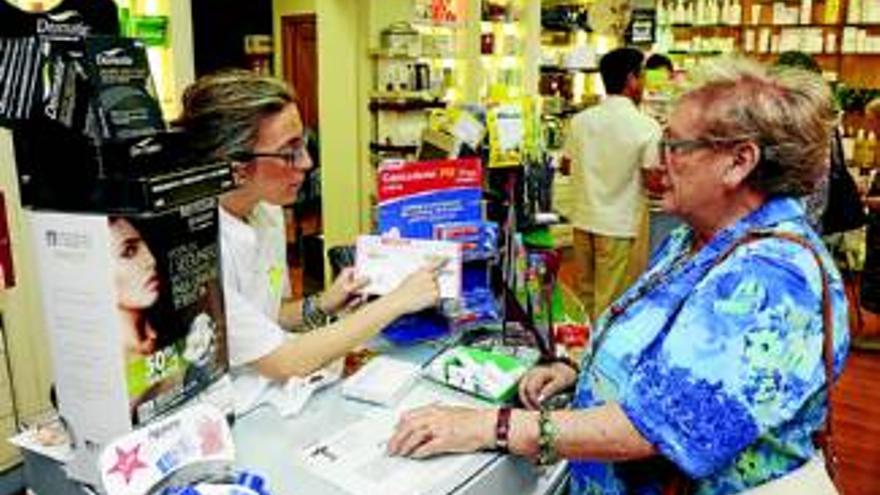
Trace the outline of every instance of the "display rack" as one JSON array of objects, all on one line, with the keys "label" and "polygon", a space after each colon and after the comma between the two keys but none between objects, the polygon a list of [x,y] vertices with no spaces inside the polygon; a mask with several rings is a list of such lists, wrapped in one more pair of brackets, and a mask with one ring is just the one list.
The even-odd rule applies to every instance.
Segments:
[{"label": "display rack", "polygon": [[703,0],[678,1],[657,3],[658,19],[657,51],[668,53],[678,59],[679,65],[686,69],[700,63],[703,59],[724,54],[739,53],[765,62],[774,60],[782,51],[802,51],[814,57],[829,80],[841,82],[851,87],[864,88],[880,86],[880,7],[871,1],[851,0],[800,1],[790,0],[772,2],[764,0],[723,1]]}]

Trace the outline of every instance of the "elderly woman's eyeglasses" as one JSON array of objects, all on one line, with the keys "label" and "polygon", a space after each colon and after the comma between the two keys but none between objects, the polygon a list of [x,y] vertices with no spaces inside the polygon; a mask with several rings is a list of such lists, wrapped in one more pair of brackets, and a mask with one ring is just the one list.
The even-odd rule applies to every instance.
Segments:
[{"label": "elderly woman's eyeglasses", "polygon": [[658,143],[660,161],[666,161],[672,153],[686,153],[695,151],[699,149],[712,148],[731,145],[747,141],[747,138],[705,138],[683,139],[673,139],[664,137]]},{"label": "elderly woman's eyeglasses", "polygon": [[293,146],[287,151],[284,150],[273,152],[242,151],[231,154],[230,158],[235,161],[242,162],[247,162],[257,158],[273,158],[282,160],[290,167],[295,167],[303,162],[308,155],[307,147],[309,141],[304,137],[302,140]]}]

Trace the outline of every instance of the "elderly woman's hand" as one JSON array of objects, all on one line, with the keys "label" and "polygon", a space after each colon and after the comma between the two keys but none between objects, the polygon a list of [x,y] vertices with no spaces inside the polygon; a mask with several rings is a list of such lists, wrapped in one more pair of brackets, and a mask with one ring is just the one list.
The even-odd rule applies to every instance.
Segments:
[{"label": "elderly woman's hand", "polygon": [[408,411],[402,415],[387,446],[387,452],[391,455],[422,458],[443,453],[459,453],[470,452],[493,447],[495,440],[495,425],[497,411],[489,409],[474,409],[462,407],[438,406],[427,406]]},{"label": "elderly woman's hand", "polygon": [[549,365],[538,366],[530,370],[521,380],[519,386],[520,399],[528,409],[539,409],[541,403],[548,398],[573,385],[577,379],[577,375],[574,369],[563,363],[553,363]]}]

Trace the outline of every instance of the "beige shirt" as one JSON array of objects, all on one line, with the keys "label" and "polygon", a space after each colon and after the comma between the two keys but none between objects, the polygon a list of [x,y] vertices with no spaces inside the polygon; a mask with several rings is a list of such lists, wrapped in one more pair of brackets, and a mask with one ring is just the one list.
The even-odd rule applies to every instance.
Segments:
[{"label": "beige shirt", "polygon": [[572,118],[565,140],[564,153],[572,162],[572,187],[573,205],[570,214],[572,226],[584,231],[614,237],[635,237],[638,231],[646,199],[641,184],[640,167],[655,165],[657,158],[657,144],[661,135],[661,128],[655,120],[642,113],[630,99],[622,96],[613,95],[607,97],[602,103],[579,113]]}]

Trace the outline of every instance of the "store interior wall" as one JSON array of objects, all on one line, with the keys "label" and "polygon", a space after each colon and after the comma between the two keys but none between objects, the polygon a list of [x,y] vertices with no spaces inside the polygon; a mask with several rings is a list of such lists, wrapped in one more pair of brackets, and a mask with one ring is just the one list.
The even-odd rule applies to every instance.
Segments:
[{"label": "store interior wall", "polygon": [[[372,23],[370,18],[379,2],[346,0],[273,0],[273,36],[275,47],[274,72],[279,77],[283,75],[281,19],[286,16],[305,14],[316,14],[318,44],[318,106],[321,138],[322,202],[324,249],[353,243],[357,235],[369,231],[369,160],[366,152],[369,136],[366,104],[369,88],[369,75],[367,49],[368,28]],[[395,11],[395,4],[403,4],[405,0],[386,0],[381,2],[381,9]],[[328,278],[332,270],[325,269]]]}]

